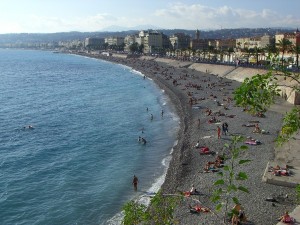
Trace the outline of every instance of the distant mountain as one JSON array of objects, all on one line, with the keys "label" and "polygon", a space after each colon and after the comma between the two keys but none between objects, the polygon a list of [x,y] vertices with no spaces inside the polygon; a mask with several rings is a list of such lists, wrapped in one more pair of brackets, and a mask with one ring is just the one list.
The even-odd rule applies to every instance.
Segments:
[{"label": "distant mountain", "polygon": [[[173,29],[160,29],[156,27],[148,25],[143,25],[141,26],[126,28],[126,31],[122,31],[114,32],[116,31],[82,32],[72,32],[48,33],[28,33],[6,34],[0,34],[0,45],[6,44],[35,43],[46,43],[64,41],[79,40],[83,40],[88,37],[98,37],[103,38],[111,36],[117,36],[124,37],[127,35],[137,34],[140,30],[155,29],[169,36],[178,33],[184,33],[194,38],[195,34],[195,30]],[[273,36],[277,33],[290,32],[296,31],[295,29],[281,28],[241,28],[237,29],[226,29],[214,30],[206,31],[200,30],[200,39],[227,39],[231,38],[233,39],[245,37],[257,37],[266,34]],[[111,27],[112,31],[114,28],[120,30],[121,27]]]},{"label": "distant mountain", "polygon": [[131,31],[136,31],[152,29],[155,30],[160,29],[158,30],[163,29],[153,25],[137,25],[139,26],[130,27],[114,26],[110,26],[102,29],[101,32],[114,32]]}]

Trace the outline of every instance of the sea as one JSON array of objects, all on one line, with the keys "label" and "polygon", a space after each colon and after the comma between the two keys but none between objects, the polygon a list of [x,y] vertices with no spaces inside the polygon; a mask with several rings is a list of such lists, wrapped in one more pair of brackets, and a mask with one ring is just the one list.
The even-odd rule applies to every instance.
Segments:
[{"label": "sea", "polygon": [[[120,224],[122,219],[122,208],[126,202],[133,200],[148,204],[151,196],[158,191],[163,183],[177,137],[180,121],[167,95],[149,78],[129,67],[92,58],[69,54],[64,54],[48,51],[13,49],[0,49],[0,221],[0,225],[85,225]],[[132,184],[133,174],[139,178],[138,190],[135,192]],[[137,140],[141,136],[148,142],[144,144]]]}]

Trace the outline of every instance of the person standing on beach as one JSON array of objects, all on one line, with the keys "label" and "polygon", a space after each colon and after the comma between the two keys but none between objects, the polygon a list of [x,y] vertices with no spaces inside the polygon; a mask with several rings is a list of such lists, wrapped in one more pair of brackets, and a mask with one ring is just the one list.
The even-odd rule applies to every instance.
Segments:
[{"label": "person standing on beach", "polygon": [[163,117],[164,112],[165,111],[161,110],[161,117]]},{"label": "person standing on beach", "polygon": [[225,135],[229,134],[228,133],[228,123],[226,121],[224,124],[225,131]]},{"label": "person standing on beach", "polygon": [[198,127],[200,130],[200,118],[198,118]]},{"label": "person standing on beach", "polygon": [[137,192],[138,179],[134,174],[132,185],[133,184],[135,192],[136,190]]},{"label": "person standing on beach", "polygon": [[221,130],[220,126],[217,126],[217,129],[218,139],[222,138],[221,137]]},{"label": "person standing on beach", "polygon": [[227,135],[228,131],[228,126],[227,122],[224,122],[222,125],[222,134]]}]

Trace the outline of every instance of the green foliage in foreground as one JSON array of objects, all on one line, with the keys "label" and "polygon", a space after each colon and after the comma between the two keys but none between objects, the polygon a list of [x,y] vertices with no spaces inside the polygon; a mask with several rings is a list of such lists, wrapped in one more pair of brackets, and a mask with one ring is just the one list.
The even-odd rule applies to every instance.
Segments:
[{"label": "green foliage in foreground", "polygon": [[261,75],[257,74],[251,78],[246,78],[239,88],[236,89],[234,93],[234,99],[236,102],[236,104],[243,107],[253,114],[261,113],[265,113],[270,106],[270,105],[274,103],[275,96],[279,96],[279,91],[278,86],[276,82],[277,78],[273,76],[271,72]]},{"label": "green foliage in foreground", "polygon": [[182,197],[177,195],[163,195],[161,191],[155,195],[151,201],[149,209],[144,205],[134,201],[130,201],[123,206],[124,213],[125,215],[122,224],[126,225],[147,224],[161,224],[168,225],[175,224],[176,220],[175,222],[173,215],[175,208],[178,204]]},{"label": "green foliage in foreground", "polygon": [[122,224],[127,225],[131,225],[129,224],[136,225],[140,223],[145,220],[146,206],[142,204],[140,204],[132,200],[132,201],[126,203],[123,207],[123,208],[125,215],[123,219]]},{"label": "green foliage in foreground", "polygon": [[283,125],[280,134],[277,139],[277,143],[278,145],[282,145],[283,143],[288,141],[300,128],[300,108],[293,108],[290,112],[286,113],[286,114],[283,120]]},{"label": "green foliage in foreground", "polygon": [[229,154],[226,155],[225,160],[226,164],[223,168],[223,172],[219,172],[218,174],[221,178],[219,180],[215,181],[214,185],[216,189],[213,193],[211,200],[212,202],[217,203],[216,210],[219,211],[224,207],[224,216],[223,218],[225,223],[229,215],[230,217],[234,214],[238,213],[228,209],[229,203],[232,202],[235,204],[241,204],[236,196],[236,193],[239,192],[249,193],[248,189],[241,185],[241,181],[249,179],[246,173],[239,170],[242,165],[249,162],[252,160],[244,159],[239,159],[242,152],[248,149],[248,147],[243,145],[239,146],[239,143],[245,139],[241,136],[233,136],[230,146],[229,144],[225,144],[225,147],[229,150]]},{"label": "green foliage in foreground", "polygon": [[300,184],[298,184],[296,188],[296,195],[298,204],[300,204]]},{"label": "green foliage in foreground", "polygon": [[[272,55],[270,54],[268,58],[270,60],[272,68],[276,68],[275,73],[271,67],[270,70],[267,74],[258,74],[250,78],[246,78],[239,88],[236,89],[234,93],[234,98],[238,106],[241,106],[254,115],[257,114],[266,112],[270,106],[274,101],[275,97],[279,95],[282,87],[286,87],[290,88],[295,91],[300,92],[300,73],[295,73],[288,71],[281,61],[279,59],[278,55]],[[291,112],[287,113],[284,118],[283,125],[281,132],[277,140],[277,144],[281,145],[289,140],[300,128],[300,109],[295,107]],[[284,84],[277,81],[280,76],[285,82]]]}]

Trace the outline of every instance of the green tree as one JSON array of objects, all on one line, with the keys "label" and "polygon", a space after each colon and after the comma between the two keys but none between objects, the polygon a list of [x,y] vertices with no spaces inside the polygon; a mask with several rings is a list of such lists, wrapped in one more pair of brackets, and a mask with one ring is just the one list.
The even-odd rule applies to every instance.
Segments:
[{"label": "green tree", "polygon": [[144,49],[144,44],[141,44],[139,47],[139,52],[142,53],[143,53]]},{"label": "green tree", "polygon": [[256,63],[257,67],[259,64],[259,55],[261,54],[262,50],[262,49],[256,46],[255,45],[254,52],[256,59]]},{"label": "green tree", "polygon": [[300,47],[299,45],[293,45],[291,49],[291,52],[295,54],[296,56],[296,65],[298,69],[299,67],[299,61]]},{"label": "green tree", "polygon": [[182,195],[163,194],[160,190],[151,200],[150,205],[148,208],[144,205],[138,203],[134,201],[130,201],[123,206],[124,213],[125,215],[122,222],[124,225],[147,224],[157,224],[170,225],[175,223],[174,214],[174,210],[183,197]]},{"label": "green tree", "polygon": [[109,45],[107,42],[103,44],[103,47],[106,51],[107,49],[107,48]]},{"label": "green tree", "polygon": [[226,51],[228,55],[230,61],[231,56],[234,51],[235,50],[231,47],[226,50]]},{"label": "green tree", "polygon": [[133,53],[138,51],[139,49],[138,43],[136,42],[132,44],[129,46],[129,49],[132,54]]},{"label": "green tree", "polygon": [[216,208],[217,211],[221,211],[222,208],[224,213],[223,218],[225,225],[228,218],[233,216],[232,215],[238,213],[231,210],[229,210],[229,203],[232,202],[235,204],[241,204],[237,196],[236,197],[237,192],[249,193],[248,189],[241,185],[242,181],[247,180],[248,178],[247,174],[239,169],[244,164],[249,162],[252,160],[245,159],[241,159],[241,153],[249,147],[239,144],[245,139],[241,136],[233,136],[230,146],[229,144],[225,144],[225,146],[230,152],[224,156],[226,164],[223,168],[223,172],[219,172],[218,175],[221,177],[213,184],[216,188],[211,198],[212,202],[217,203]]},{"label": "green tree", "polygon": [[[246,78],[240,86],[234,92],[234,98],[237,104],[238,105],[243,107],[253,114],[262,113],[266,112],[270,106],[274,101],[275,97],[278,96],[283,87],[288,87],[297,92],[300,92],[300,74],[287,71],[281,64],[281,67],[278,63],[279,58],[271,54],[268,58],[271,62],[271,65],[279,65],[278,70],[279,72],[274,73],[274,71],[270,68],[269,72],[263,75],[258,74],[250,78]],[[300,108],[294,108],[291,112],[287,113],[284,119],[283,128],[280,134],[277,139],[277,144],[281,145],[282,144],[290,139],[300,128]],[[284,83],[279,83],[277,79],[280,77],[287,81]]]},{"label": "green tree", "polygon": [[122,209],[124,210],[124,217],[122,223],[122,224],[127,225],[136,225],[140,223],[145,220],[146,216],[146,209],[147,209],[145,205],[139,203],[132,200],[132,201],[127,202],[123,207]]},{"label": "green tree", "polygon": [[151,201],[151,205],[148,211],[147,217],[147,221],[151,222],[155,222],[153,223],[156,224],[170,225],[175,223],[174,214],[174,210],[177,205],[182,198],[182,196],[174,195],[164,195],[160,190],[154,197]]},{"label": "green tree", "polygon": [[262,75],[258,74],[250,78],[246,78],[242,84],[234,92],[234,98],[237,105],[244,107],[248,111],[255,115],[259,113],[265,113],[270,106],[273,102],[274,104],[275,96],[279,96],[279,92],[278,85],[275,81],[277,80],[272,74],[272,72]]},{"label": "green tree", "polygon": [[282,67],[284,64],[284,54],[288,51],[289,51],[292,45],[292,43],[287,39],[283,38],[281,41],[280,39],[276,45],[281,53],[282,54],[281,59]]},{"label": "green tree", "polygon": [[296,188],[296,191],[297,201],[300,205],[300,184],[298,184]]}]

